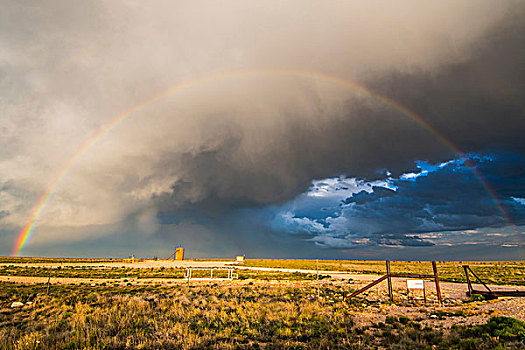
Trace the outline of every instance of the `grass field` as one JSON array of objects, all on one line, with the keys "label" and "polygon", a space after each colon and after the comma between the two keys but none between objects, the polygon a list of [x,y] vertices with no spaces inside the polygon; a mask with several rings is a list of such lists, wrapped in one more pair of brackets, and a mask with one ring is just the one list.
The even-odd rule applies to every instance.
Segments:
[{"label": "grass field", "polygon": [[[471,268],[481,279],[490,284],[494,284],[525,285],[525,261],[471,262],[464,261],[462,262],[437,262],[438,271],[440,280],[452,282],[466,282],[464,271],[461,265],[469,265]],[[343,271],[354,274],[374,274],[381,275],[386,274],[385,261],[361,261],[339,260],[319,260],[318,265],[320,270],[335,271]],[[312,270],[316,269],[316,260],[297,260],[249,259],[244,262],[245,266],[276,268],[305,269]],[[431,262],[405,261],[391,261],[391,271],[395,273],[433,274],[432,269]]]},{"label": "grass field", "polygon": [[[109,267],[103,264],[123,262],[123,259],[67,259],[45,258],[22,258],[0,257],[0,271],[0,275],[9,276],[47,276],[51,273],[53,277],[88,278],[104,278],[108,279],[121,278],[182,278],[184,274],[184,268],[139,268],[116,266]],[[444,281],[465,283],[466,279],[462,265],[469,265],[474,272],[486,283],[500,285],[525,285],[525,261],[472,262],[437,262],[440,280]],[[319,270],[347,272],[351,274],[374,274],[381,275],[386,273],[385,262],[381,261],[319,260],[318,264]],[[314,260],[274,259],[247,259],[241,266],[273,268],[316,270],[317,262]],[[430,262],[420,261],[391,261],[391,272],[401,273],[432,274],[432,267]],[[251,278],[274,279],[312,279],[316,278],[315,274],[301,274],[269,272],[263,273],[244,270],[238,270],[239,278],[244,279]],[[51,270],[39,265],[52,263],[59,264],[65,262],[71,265],[59,266]],[[195,277],[204,276],[207,272],[196,272]]]},{"label": "grass field", "polygon": [[263,348],[274,349],[366,349],[381,348],[404,349],[490,349],[498,347],[509,349],[521,349],[525,347],[525,323],[511,318],[495,317],[480,326],[458,326],[449,330],[425,326],[418,320],[404,316],[387,318],[382,322],[359,326],[355,324],[354,306],[344,304],[337,296],[341,287],[330,285],[321,288],[319,300],[314,285],[288,286],[261,283],[242,285],[138,286],[53,286],[48,296],[45,285],[19,285],[1,283],[0,304],[5,305],[14,300],[33,302],[19,309],[0,308],[0,349],[122,349],[126,348],[165,349],[198,349],[202,348],[253,349]]},{"label": "grass field", "polygon": [[[0,276],[34,276],[38,277],[67,278],[104,279],[149,279],[153,278],[174,279],[184,279],[185,268],[143,268],[113,267],[71,266],[67,266],[51,268],[39,266],[28,266],[4,265],[0,267]],[[264,271],[237,270],[238,278],[242,280],[247,279],[280,280],[312,280],[317,278],[316,274],[288,273]],[[209,277],[210,271],[192,271],[192,277],[196,278]],[[215,271],[215,277],[227,277],[226,271]],[[320,275],[321,279],[328,277]]]},{"label": "grass field", "polygon": [[87,263],[91,264],[111,262],[122,262],[126,259],[112,259],[92,258],[94,259],[86,258],[56,258],[34,257],[0,257],[0,263],[26,264],[40,264],[61,263],[65,262],[72,263]]},{"label": "grass field", "polygon": [[[29,284],[0,282],[0,349],[302,349],[525,349],[525,314],[518,310],[525,309],[525,303],[518,298],[492,301],[469,301],[449,297],[443,307],[439,307],[431,290],[426,295],[431,301],[427,307],[420,299],[411,298],[398,286],[394,305],[389,302],[383,286],[382,292],[377,287],[347,302],[343,302],[343,295],[362,285],[363,281],[332,279],[321,274],[319,282],[316,273],[300,273],[238,269],[239,279],[232,281],[189,282],[183,279],[185,268],[165,262],[163,266],[152,267],[146,262],[135,265],[123,260],[91,259],[0,258],[0,276],[7,276],[14,280],[19,276],[39,277],[39,281],[47,281],[47,277],[60,278],[50,284],[33,282]],[[494,284],[523,284],[525,262],[467,262],[487,282]],[[343,271],[353,274],[385,274],[385,261],[348,261],[322,260],[318,262],[320,271]],[[248,266],[309,270],[316,270],[316,260],[262,260],[250,259],[240,265]],[[438,262],[438,268],[441,281],[463,281],[463,270],[460,262]],[[432,270],[430,262],[391,262],[392,272],[430,274]],[[195,270],[192,277],[206,277],[210,272]],[[521,320],[505,316],[508,312]],[[20,307],[12,307],[15,301]]]}]

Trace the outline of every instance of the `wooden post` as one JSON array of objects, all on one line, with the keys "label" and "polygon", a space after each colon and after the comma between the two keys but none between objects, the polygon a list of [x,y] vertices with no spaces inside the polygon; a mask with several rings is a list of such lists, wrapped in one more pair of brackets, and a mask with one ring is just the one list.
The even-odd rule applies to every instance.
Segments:
[{"label": "wooden post", "polygon": [[319,274],[318,259],[316,259],[316,277],[317,293],[317,298],[318,300],[320,296],[319,283]]},{"label": "wooden post", "polygon": [[46,295],[50,294],[49,293],[50,283],[51,271],[52,267],[50,267],[49,270],[47,285]]},{"label": "wooden post", "polygon": [[371,283],[357,291],[347,296],[345,296],[345,300],[347,300],[365,291],[383,281],[388,278],[388,275],[384,275],[375,281]]},{"label": "wooden post", "polygon": [[438,274],[437,269],[436,261],[432,261],[432,265],[433,269],[435,282],[437,295],[440,306],[442,303],[441,291],[440,290]]},{"label": "wooden post", "polygon": [[388,290],[390,301],[393,301],[393,294],[391,276],[390,265],[390,261],[388,260],[386,260],[387,281],[388,283]]},{"label": "wooden post", "polygon": [[468,265],[467,264],[467,268],[473,275],[478,281],[480,283],[487,289],[489,293],[493,293],[492,292],[488,286],[475,274],[473,270],[472,271]]},{"label": "wooden post", "polygon": [[465,272],[466,278],[468,289],[468,296],[472,296],[472,289],[471,282],[469,277],[468,268],[467,270],[468,266],[467,265],[463,265],[464,270]]}]

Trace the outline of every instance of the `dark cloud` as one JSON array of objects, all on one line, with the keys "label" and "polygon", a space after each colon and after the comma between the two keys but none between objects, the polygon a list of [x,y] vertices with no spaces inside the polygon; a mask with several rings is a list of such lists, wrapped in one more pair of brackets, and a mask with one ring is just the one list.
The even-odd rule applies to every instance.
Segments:
[{"label": "dark cloud", "polygon": [[260,159],[250,164],[242,148],[242,144],[244,136],[241,130],[233,126],[229,126],[223,129],[214,131],[213,141],[194,150],[180,153],[171,154],[164,157],[163,163],[175,169],[178,179],[171,187],[171,192],[155,198],[161,210],[171,206],[196,210],[201,210],[210,214],[217,213],[222,213],[231,209],[269,204],[287,199],[304,189],[298,185],[306,184],[310,180],[303,176],[302,181],[292,178],[293,174],[283,172],[284,165],[277,159],[264,161]]},{"label": "dark cloud", "polygon": [[[264,236],[280,237],[284,240],[310,242],[322,247],[342,249],[379,246],[429,247],[443,243],[449,244],[467,242],[474,237],[471,232],[484,228],[501,229],[515,225],[525,226],[525,193],[519,184],[513,191],[512,186],[525,182],[525,156],[508,153],[494,153],[487,155],[471,154],[468,160],[460,159],[433,166],[420,163],[420,167],[433,169],[413,177],[389,178],[387,188],[377,182],[373,185],[353,179],[339,178],[316,182],[307,193],[283,205],[249,209],[224,211],[217,215],[185,206],[160,212],[159,217],[163,225],[170,225],[172,232],[185,231],[188,222],[210,232],[210,242],[215,240],[214,236],[236,242],[242,236],[243,241],[266,247]],[[341,195],[341,186],[352,187],[353,194],[345,199]],[[487,241],[479,235],[474,240],[480,244],[493,244],[494,239]],[[318,192],[322,186],[326,190]]]},{"label": "dark cloud", "polygon": [[375,243],[380,245],[395,246],[400,245],[400,246],[423,247],[434,246],[434,243],[421,239],[417,236],[398,236],[390,234],[381,236],[375,239]]},{"label": "dark cloud", "polygon": [[407,72],[395,72],[382,75],[371,81],[373,89],[394,99],[418,114],[436,130],[464,152],[492,149],[505,149],[522,153],[525,149],[522,135],[525,128],[525,66],[521,63],[525,57],[525,39],[522,34],[525,27],[522,19],[525,12],[522,5],[507,15],[504,22],[484,34],[481,40],[474,45],[469,56],[457,63],[446,65],[435,71]]},{"label": "dark cloud", "polygon": [[[48,188],[54,193],[42,210],[32,242],[43,247],[43,241],[67,242],[86,240],[88,247],[102,251],[103,240],[88,242],[92,235],[116,236],[119,229],[130,233],[125,251],[137,246],[155,232],[165,243],[182,241],[196,251],[200,248],[226,255],[241,250],[264,256],[281,242],[284,248],[274,255],[286,256],[287,252],[310,254],[317,245],[342,249],[366,244],[380,254],[384,246],[418,246],[431,244],[420,232],[501,226],[507,223],[469,171],[453,165],[412,183],[400,182],[395,192],[371,180],[384,180],[388,170],[393,178],[416,169],[416,159],[435,163],[458,158],[448,144],[397,109],[354,90],[316,79],[265,74],[242,75],[206,80],[218,72],[274,68],[316,71],[357,82],[407,107],[464,152],[506,152],[507,161],[479,162],[475,164],[498,194],[500,203],[515,222],[522,223],[523,180],[520,169],[507,164],[520,164],[525,148],[522,138],[525,130],[524,3],[511,0],[498,2],[477,0],[428,2],[409,0],[392,2],[344,2],[289,1],[277,7],[266,1],[183,4],[158,0],[146,6],[139,2],[7,2],[0,14],[0,82],[2,118],[0,129],[0,177],[2,209],[10,213],[1,220],[0,230],[7,229],[15,238]],[[325,196],[320,202],[310,202],[312,180],[328,180],[343,177],[336,206]],[[111,124],[110,131],[86,148],[82,146]],[[110,124],[124,112],[133,114],[124,123]],[[185,87],[165,96],[158,94],[180,83]],[[298,196],[308,205],[292,210]],[[72,161],[76,164],[64,173],[59,172]],[[342,206],[339,202],[362,189]],[[66,175],[53,188],[57,176]],[[118,245],[118,239],[108,239],[108,243]],[[333,189],[328,182],[316,185]]]},{"label": "dark cloud", "polygon": [[[172,206],[175,210],[189,205],[192,209],[208,211],[282,203],[305,191],[313,179],[320,179],[340,174],[369,180],[383,178],[386,168],[395,176],[414,169],[415,160],[438,162],[455,157],[453,151],[439,137],[390,106],[366,99],[348,98],[348,109],[328,118],[305,120],[291,111],[282,111],[287,122],[272,126],[264,147],[255,152],[244,147],[251,140],[243,131],[244,125],[234,125],[217,134],[212,146],[204,144],[198,149],[165,157],[162,163],[168,168],[174,164],[179,171],[179,180],[173,184],[171,192],[156,198],[163,211]],[[523,14],[523,6],[518,6],[500,24],[486,32],[462,59],[425,70],[421,69],[390,72],[386,71],[371,73],[364,84],[398,102],[418,114],[436,131],[465,152],[506,150],[521,154],[525,149],[523,138],[525,130],[525,69],[525,44]],[[431,192],[418,194],[422,199],[429,202],[450,200]],[[471,215],[488,218],[486,224],[501,223],[478,211]],[[396,221],[415,220],[400,213]],[[451,220],[445,227],[455,228],[450,215],[441,221]],[[404,210],[409,210],[413,203],[402,203]],[[416,220],[426,220],[423,211]],[[461,186],[478,186],[467,181]],[[317,112],[322,115],[324,111],[321,107]]]},{"label": "dark cloud", "polygon": [[[488,227],[500,227],[525,224],[525,205],[515,198],[523,198],[523,187],[517,186],[514,191],[508,190],[510,185],[525,183],[525,157],[506,153],[481,157],[475,156],[468,162],[475,170],[465,165],[463,160],[451,162],[425,175],[421,175],[411,180],[392,179],[391,184],[396,190],[379,187],[373,187],[371,192],[362,191],[353,195],[345,200],[340,215],[324,219],[329,223],[324,230],[315,234],[344,237],[349,240],[361,237],[367,237],[380,244],[391,244],[410,245],[417,244],[426,245],[428,244],[411,234],[418,233],[470,230]],[[488,187],[482,184],[481,177]]]}]

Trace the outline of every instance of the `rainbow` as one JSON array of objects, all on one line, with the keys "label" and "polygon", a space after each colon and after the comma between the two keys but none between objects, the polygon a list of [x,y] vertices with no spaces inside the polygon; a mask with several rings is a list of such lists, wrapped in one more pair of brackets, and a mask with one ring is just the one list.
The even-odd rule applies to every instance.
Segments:
[{"label": "rainbow", "polygon": [[285,69],[260,69],[256,70],[239,70],[219,73],[183,82],[169,88],[131,108],[122,113],[88,139],[69,160],[59,172],[39,200],[28,222],[18,235],[12,254],[19,257],[33,234],[40,216],[61,184],[65,179],[72,168],[86,152],[90,150],[99,140],[137,112],[154,103],[178,91],[216,80],[227,79],[244,76],[265,74],[298,77],[306,78],[328,82],[343,86],[368,96],[380,102],[393,108],[414,121],[432,134],[461,158],[466,159],[465,163],[473,172],[492,199],[509,224],[515,227],[510,220],[509,216],[501,205],[494,190],[471,163],[467,159],[461,150],[417,114],[397,102],[362,85],[333,76],[317,72]]}]

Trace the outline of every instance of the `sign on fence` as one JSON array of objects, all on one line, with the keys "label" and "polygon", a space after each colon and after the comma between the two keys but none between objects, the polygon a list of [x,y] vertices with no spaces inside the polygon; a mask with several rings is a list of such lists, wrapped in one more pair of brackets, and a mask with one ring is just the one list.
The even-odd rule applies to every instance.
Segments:
[{"label": "sign on fence", "polygon": [[424,291],[424,280],[407,280],[407,288],[410,289],[423,289]]},{"label": "sign on fence", "polygon": [[407,296],[409,293],[410,289],[418,289],[423,290],[423,295],[425,306],[426,304],[426,296],[424,284],[424,280],[408,280],[406,281],[407,285]]}]

